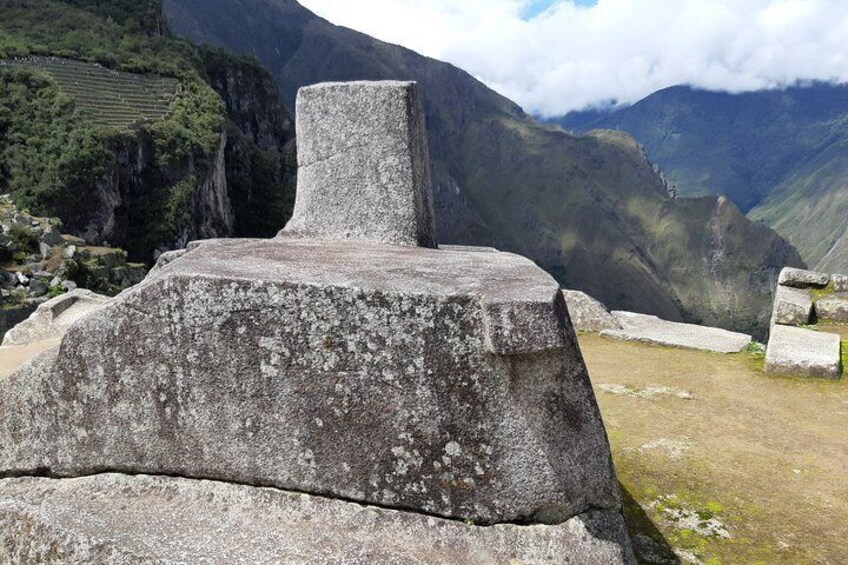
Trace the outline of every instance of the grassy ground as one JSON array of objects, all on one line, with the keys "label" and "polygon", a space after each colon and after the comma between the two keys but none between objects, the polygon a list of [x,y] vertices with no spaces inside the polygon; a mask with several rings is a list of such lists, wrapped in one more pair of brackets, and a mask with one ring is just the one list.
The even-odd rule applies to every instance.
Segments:
[{"label": "grassy ground", "polygon": [[751,354],[721,355],[613,341],[587,334],[579,339],[607,426],[619,477],[625,492],[630,532],[645,562],[675,562],[668,549],[674,548],[687,561],[710,564],[785,563],[848,564],[848,397],[848,380],[835,382],[770,376],[761,372],[762,358]]}]

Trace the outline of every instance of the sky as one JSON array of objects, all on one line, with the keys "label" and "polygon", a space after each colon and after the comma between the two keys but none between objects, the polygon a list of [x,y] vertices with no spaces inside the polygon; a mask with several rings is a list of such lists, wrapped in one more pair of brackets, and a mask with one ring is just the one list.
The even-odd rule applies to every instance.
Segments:
[{"label": "sky", "polygon": [[808,80],[848,82],[848,0],[354,0],[299,0],[306,8],[331,21],[459,66],[532,113],[550,117],[589,107],[633,103],[664,87],[680,84],[732,92],[777,88]]}]

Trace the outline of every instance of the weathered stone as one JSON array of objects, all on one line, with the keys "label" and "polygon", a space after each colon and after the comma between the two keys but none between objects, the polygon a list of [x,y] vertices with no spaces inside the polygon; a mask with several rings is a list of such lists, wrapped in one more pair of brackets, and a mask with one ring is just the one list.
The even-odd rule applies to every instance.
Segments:
[{"label": "weathered stone", "polygon": [[7,271],[3,269],[0,269],[0,284],[12,286],[17,283],[17,278],[15,273]]},{"label": "weathered stone", "polygon": [[105,305],[109,301],[109,297],[99,295],[87,290],[79,289],[66,294],[61,295],[42,304],[25,320],[14,327],[5,334],[2,342],[2,346],[25,345],[45,340],[60,338],[74,322]]},{"label": "weathered stone", "polygon": [[62,242],[62,237],[60,231],[60,226],[56,225],[51,225],[47,227],[41,237],[41,241],[45,244],[51,247],[58,245]]},{"label": "weathered stone", "polygon": [[20,285],[25,286],[29,284],[29,279],[27,276],[20,272],[16,272],[15,275],[16,279],[16,283]]},{"label": "weathered stone", "polygon": [[35,278],[30,281],[29,288],[29,293],[34,296],[41,296],[47,293],[48,287],[46,283],[41,279]]},{"label": "weathered stone", "polygon": [[841,345],[839,335],[780,325],[776,325],[772,327],[765,358],[765,372],[828,378],[839,378],[841,374]]},{"label": "weathered stone", "polygon": [[366,239],[402,245],[436,247],[426,130],[417,84],[410,82],[387,82],[328,83],[302,88],[297,97],[298,180],[296,202],[292,219],[284,229],[286,234],[302,237],[318,237],[334,239]]},{"label": "weathered stone", "polygon": [[69,246],[65,248],[64,255],[65,259],[73,259],[75,256],[77,252],[77,246],[73,245],[69,245]]},{"label": "weathered stone", "polygon": [[72,292],[78,288],[78,285],[73,281],[64,281],[61,285],[63,289],[67,292]]},{"label": "weathered stone", "polygon": [[21,474],[39,469],[70,476],[117,469],[268,485],[489,524],[508,521],[559,522],[590,509],[619,509],[619,497],[603,426],[557,283],[529,260],[506,253],[469,253],[338,240],[334,242],[281,237],[266,241],[206,241],[71,328],[62,344],[62,354],[0,381],[0,472]]},{"label": "weathered stone", "polygon": [[576,331],[587,332],[599,332],[605,330],[617,330],[622,329],[621,324],[610,313],[603,304],[583,292],[570,290],[562,290],[572,323]]},{"label": "weathered stone", "polygon": [[49,259],[52,255],[52,247],[42,241],[43,242],[39,242],[39,248],[42,259]]},{"label": "weathered stone", "polygon": [[818,300],[815,304],[816,317],[820,321],[827,321],[844,323],[848,321],[848,298],[844,297],[826,297]]},{"label": "weathered stone", "polygon": [[806,325],[811,322],[813,311],[813,304],[809,289],[794,288],[778,285],[776,289],[771,324],[778,324],[794,326]]},{"label": "weathered stone", "polygon": [[600,335],[622,340],[651,343],[660,345],[724,353],[738,353],[747,347],[752,341],[751,336],[721,329],[666,321],[653,316],[629,312],[614,311],[612,314],[622,326],[622,330],[603,330]]},{"label": "weathered stone", "polygon": [[828,284],[830,280],[829,274],[788,267],[786,267],[781,272],[779,276],[779,285],[799,288],[825,288]]},{"label": "weathered stone", "polygon": [[455,564],[634,564],[620,513],[589,511],[556,526],[525,526],[508,524],[486,527],[279,490],[179,478],[116,475],[112,474],[75,479],[9,479],[0,481],[0,563],[59,563],[66,565],[105,563],[113,565],[206,563],[211,565],[240,563],[263,564]]},{"label": "weathered stone", "polygon": [[848,292],[848,276],[841,274],[835,274],[831,276],[831,282],[836,292]]}]

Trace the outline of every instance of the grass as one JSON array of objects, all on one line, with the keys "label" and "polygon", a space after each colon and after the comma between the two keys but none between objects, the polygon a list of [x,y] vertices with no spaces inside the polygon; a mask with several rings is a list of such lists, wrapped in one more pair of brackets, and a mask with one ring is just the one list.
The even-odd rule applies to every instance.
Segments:
[{"label": "grass", "polygon": [[[766,375],[762,371],[762,355],[722,355],[619,342],[585,334],[578,336],[608,431],[619,478],[625,490],[626,516],[632,537],[647,536],[660,546],[705,564],[790,563],[848,563],[848,471],[848,436],[843,432],[848,418],[848,380],[832,381]],[[621,384],[637,390],[658,385],[692,393],[691,401],[670,394],[646,398],[613,394],[599,389],[602,384]],[[730,538],[698,531],[712,519],[726,528]],[[676,453],[668,447],[683,446]]]},{"label": "grass", "polygon": [[182,87],[178,80],[150,74],[145,75],[113,71],[99,65],[55,57],[30,57],[22,59],[0,61],[0,67],[18,66],[38,69],[48,74],[59,86],[61,90],[72,98],[77,108],[83,111],[93,123],[102,127],[126,130],[137,123],[158,121],[167,117],[173,101]]}]

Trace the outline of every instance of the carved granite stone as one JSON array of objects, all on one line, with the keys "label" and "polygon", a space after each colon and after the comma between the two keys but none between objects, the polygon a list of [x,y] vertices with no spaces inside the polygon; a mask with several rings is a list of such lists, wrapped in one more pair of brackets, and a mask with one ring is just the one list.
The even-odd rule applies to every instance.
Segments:
[{"label": "carved granite stone", "polygon": [[[407,83],[320,85],[303,92],[298,107],[306,193],[290,226],[274,240],[215,240],[193,244],[161,261],[144,282],[73,325],[59,346],[0,382],[0,476],[76,477],[111,472],[177,476],[277,488],[335,500],[355,515],[359,503],[403,511],[422,525],[425,515],[484,525],[511,523],[569,526],[576,517],[601,516],[586,546],[572,535],[516,528],[521,543],[550,543],[554,554],[591,563],[591,538],[610,540],[616,549],[605,562],[632,563],[621,516],[621,500],[603,424],[559,287],[553,279],[527,259],[504,252],[434,247],[423,122],[414,85]],[[488,539],[487,529],[474,525],[473,539]],[[316,524],[318,528],[349,528],[341,515],[336,525]],[[492,538],[494,556],[502,542]]]},{"label": "carved granite stone", "polygon": [[298,182],[294,216],[284,230],[287,234],[310,237],[366,239],[413,246],[436,247],[429,160],[425,127],[419,92],[416,82],[381,82],[325,83],[300,89],[297,99]]}]

